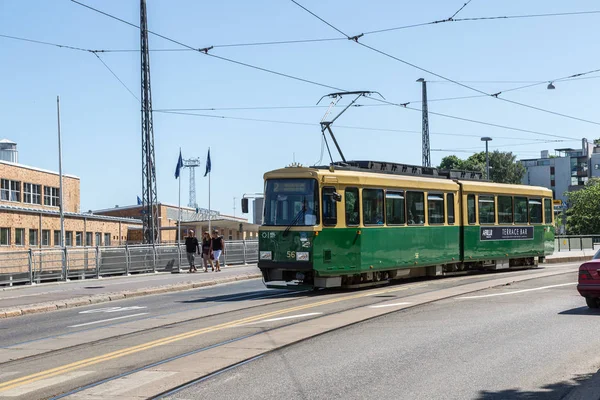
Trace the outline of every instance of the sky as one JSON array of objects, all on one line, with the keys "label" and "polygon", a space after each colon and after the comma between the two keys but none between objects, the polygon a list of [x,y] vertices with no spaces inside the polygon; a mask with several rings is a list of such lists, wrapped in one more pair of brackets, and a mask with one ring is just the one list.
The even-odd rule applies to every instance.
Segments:
[{"label": "sky", "polygon": [[[149,30],[196,48],[214,47],[209,54],[319,83],[315,84],[299,81],[193,51],[151,51],[150,58],[158,199],[165,203],[178,203],[178,183],[174,175],[180,147],[184,158],[200,157],[202,164],[196,171],[197,202],[208,208],[208,178],[203,178],[207,149],[211,149],[211,208],[227,214],[241,216],[240,197],[245,193],[263,192],[263,173],[297,162],[304,165],[327,164],[330,158],[323,152],[319,124],[327,108],[315,106],[321,97],[338,89],[378,91],[389,103],[408,103],[413,110],[362,98],[332,125],[346,159],[378,160],[421,165],[421,84],[415,81],[420,78],[427,80],[429,111],[539,133],[535,134],[429,114],[432,165],[437,165],[443,157],[452,153],[464,158],[485,148],[479,137],[491,136],[490,150],[512,151],[521,159],[538,157],[541,150],[581,146],[581,138],[600,138],[597,95],[600,73],[585,74],[585,79],[555,82],[556,90],[546,90],[548,81],[600,68],[600,54],[597,50],[599,14],[450,22],[370,34],[358,41],[413,65],[406,64],[357,44],[288,0],[198,2],[191,0],[147,0]],[[96,50],[135,50],[128,52],[86,52],[0,37],[0,136],[18,142],[19,163],[58,171],[56,96],[60,96],[64,172],[81,177],[81,211],[131,205],[141,193],[141,122],[139,102],[119,81],[140,98],[140,30],[67,0],[0,0],[0,34]],[[465,4],[466,0],[407,0],[339,1],[298,0],[302,5],[349,36],[377,30],[447,19]],[[594,0],[503,0],[472,0],[455,18],[542,14],[600,10]],[[139,25],[139,2],[132,0],[80,0],[85,4]],[[587,120],[581,121],[510,103],[490,96],[442,101],[434,100],[481,94],[417,68],[417,67],[490,94],[538,81],[544,84],[500,94],[501,98]],[[184,49],[179,45],[150,34],[150,50]],[[223,45],[334,38],[339,40],[271,45],[231,46]],[[188,204],[188,171],[183,172],[181,199],[183,205]],[[189,115],[160,111],[176,109],[217,109],[186,111]],[[344,97],[339,104],[347,105],[351,98]]]}]

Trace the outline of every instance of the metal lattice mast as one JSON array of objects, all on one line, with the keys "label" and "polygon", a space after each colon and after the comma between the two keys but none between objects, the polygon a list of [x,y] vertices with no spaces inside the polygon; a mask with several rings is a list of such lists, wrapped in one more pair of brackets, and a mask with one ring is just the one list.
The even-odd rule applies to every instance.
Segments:
[{"label": "metal lattice mast", "polygon": [[191,159],[183,160],[185,168],[189,168],[190,172],[189,183],[189,200],[188,207],[194,208],[198,207],[196,199],[196,194],[195,173],[195,169],[200,166],[200,158]]},{"label": "metal lattice mast", "polygon": [[418,82],[422,82],[422,166],[427,167],[431,167],[430,146],[429,129],[428,118],[428,114],[427,93],[426,82],[422,77],[416,81]]},{"label": "metal lattice mast", "polygon": [[141,115],[142,137],[142,191],[143,213],[143,224],[144,242],[152,244],[158,241],[158,215],[154,141],[152,114],[152,108],[150,74],[150,63],[148,41],[147,19],[146,8],[146,0],[140,0],[141,66]]}]

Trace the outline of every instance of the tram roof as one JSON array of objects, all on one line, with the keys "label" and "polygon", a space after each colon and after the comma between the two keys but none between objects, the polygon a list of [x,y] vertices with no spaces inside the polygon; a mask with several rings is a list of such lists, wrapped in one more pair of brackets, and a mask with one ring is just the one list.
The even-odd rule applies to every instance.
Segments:
[{"label": "tram roof", "polygon": [[534,196],[552,197],[552,191],[544,187],[524,185],[514,184],[505,184],[489,182],[461,181],[464,192],[499,194],[515,195]]}]

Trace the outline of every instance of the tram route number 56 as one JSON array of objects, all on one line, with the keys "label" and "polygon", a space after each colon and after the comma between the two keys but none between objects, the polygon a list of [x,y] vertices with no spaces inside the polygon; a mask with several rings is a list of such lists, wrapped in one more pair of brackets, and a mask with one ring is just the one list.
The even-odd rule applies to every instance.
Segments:
[{"label": "tram route number 56", "polygon": [[296,252],[294,251],[287,251],[287,258],[295,259],[296,257]]}]

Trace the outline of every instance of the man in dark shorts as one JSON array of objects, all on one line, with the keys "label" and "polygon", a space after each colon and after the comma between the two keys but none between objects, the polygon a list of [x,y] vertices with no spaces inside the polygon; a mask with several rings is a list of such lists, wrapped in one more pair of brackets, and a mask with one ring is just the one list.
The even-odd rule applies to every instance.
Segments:
[{"label": "man in dark shorts", "polygon": [[187,259],[190,266],[188,273],[197,272],[195,265],[195,253],[200,254],[200,250],[199,243],[197,239],[194,235],[194,231],[189,229],[188,234],[185,240]]}]

